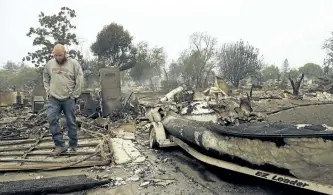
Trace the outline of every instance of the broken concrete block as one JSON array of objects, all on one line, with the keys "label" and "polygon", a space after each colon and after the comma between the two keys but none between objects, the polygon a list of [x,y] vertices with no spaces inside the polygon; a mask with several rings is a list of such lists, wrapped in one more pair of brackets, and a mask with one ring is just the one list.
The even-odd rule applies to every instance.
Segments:
[{"label": "broken concrete block", "polygon": [[134,171],[135,176],[136,175],[143,175],[144,174],[144,170],[141,168],[137,169]]},{"label": "broken concrete block", "polygon": [[123,132],[124,134],[123,135],[123,139],[128,140],[135,140],[135,134],[133,133],[127,132]]},{"label": "broken concrete block", "polygon": [[115,161],[116,164],[122,164],[130,162],[132,160],[130,156],[124,151],[122,144],[124,140],[118,138],[114,138],[112,139],[111,140],[111,144],[113,153],[113,157]]},{"label": "broken concrete block", "polygon": [[116,135],[117,138],[121,138],[127,140],[135,140],[135,137],[134,133],[130,132],[126,132],[121,128],[110,128],[109,126],[109,130]]},{"label": "broken concrete block", "polygon": [[140,177],[138,175],[135,175],[131,176],[131,177],[126,180],[128,181],[135,181],[135,182],[140,180]]},{"label": "broken concrete block", "polygon": [[126,140],[119,138],[112,138],[111,141],[111,145],[113,152],[113,157],[115,161],[116,164],[121,164],[134,162],[137,160],[142,162],[143,157],[140,152],[136,149],[134,143],[130,140]]},{"label": "broken concrete block", "polygon": [[136,158],[133,162],[134,163],[140,163],[145,161],[147,159],[143,156],[140,156]]},{"label": "broken concrete block", "polygon": [[124,123],[119,126],[126,132],[135,132],[136,128],[136,124],[134,123]]},{"label": "broken concrete block", "polygon": [[118,181],[123,181],[123,178],[119,177],[116,177],[115,180]]},{"label": "broken concrete block", "polygon": [[117,181],[117,179],[114,183],[114,186],[117,186],[126,185],[126,182],[124,181]]},{"label": "broken concrete block", "polygon": [[141,182],[140,187],[147,187],[150,183],[150,181],[147,181],[142,183]]},{"label": "broken concrete block", "polygon": [[37,176],[36,179],[41,179],[45,177],[42,176]]},{"label": "broken concrete block", "polygon": [[130,140],[124,140],[123,143],[123,147],[125,151],[132,159],[133,160],[134,160],[141,156],[141,154],[135,147],[134,143]]}]

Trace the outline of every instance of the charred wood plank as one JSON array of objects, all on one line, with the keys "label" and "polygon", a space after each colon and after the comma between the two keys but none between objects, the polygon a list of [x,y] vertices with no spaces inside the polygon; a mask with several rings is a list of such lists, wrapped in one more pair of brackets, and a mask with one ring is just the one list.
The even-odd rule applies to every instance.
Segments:
[{"label": "charred wood plank", "polygon": [[[25,144],[32,143],[36,142],[36,139],[17,139],[13,140],[10,140],[0,141],[0,146],[8,146],[12,145]],[[48,135],[46,135],[41,139],[40,143],[49,142],[53,142],[52,137],[48,137]],[[83,136],[78,138],[80,140],[90,139],[95,137],[89,136]],[[65,142],[67,140],[69,139],[66,137],[64,137]]]},{"label": "charred wood plank", "polygon": [[[46,134],[48,131],[45,131],[40,135],[39,139],[37,139],[35,143],[22,155],[22,159],[25,159],[30,152],[36,148],[36,147],[40,142]],[[20,164],[23,165],[23,162]]]},{"label": "charred wood plank", "polygon": [[287,107],[277,110],[266,113],[268,115],[276,114],[277,113],[287,110],[296,108],[300,107],[311,106],[320,105],[324,105],[333,104],[333,102],[319,102],[317,103],[301,104],[293,106]]},{"label": "charred wood plank", "polygon": [[35,180],[22,180],[16,181],[0,182],[0,194],[5,195],[10,195],[14,194],[19,195],[23,195],[53,193],[65,193],[77,191],[86,190],[91,188],[109,183],[109,180],[104,180],[100,181],[89,178],[84,175],[76,175],[72,176],[64,176],[58,177],[46,178]]},{"label": "charred wood plank", "polygon": [[62,167],[71,168],[81,168],[85,167],[102,166],[109,165],[110,163],[110,161],[84,161],[73,165],[73,163],[56,163],[50,164],[52,163],[44,164],[25,164],[21,166],[17,165],[7,165],[1,164],[0,167],[0,171],[18,171],[37,170],[46,170],[65,169]]},{"label": "charred wood plank", "polygon": [[272,96],[260,97],[252,97],[251,100],[256,101],[270,99],[282,99],[282,97],[278,96],[270,95]]},{"label": "charred wood plank", "polygon": [[[30,146],[17,146],[19,147],[14,147],[0,148],[0,152],[11,151],[19,151],[26,150],[30,148]],[[78,145],[78,147],[93,147],[99,144],[99,142],[93,142],[91,143],[83,143]],[[35,149],[52,149],[54,148],[54,144],[50,145],[40,146],[36,146]]]},{"label": "charred wood plank", "polygon": [[[64,162],[60,162],[56,160],[44,160],[28,159],[0,159],[0,162],[6,163],[13,162],[26,163],[24,162],[29,163],[36,163],[36,164],[38,163],[49,164],[53,163],[53,165],[56,161],[58,163],[62,163]],[[66,163],[68,163],[67,161]]]},{"label": "charred wood plank", "polygon": [[[77,151],[77,152],[73,154],[71,153],[64,153],[59,156],[69,156],[86,155],[90,155],[96,152],[86,151]],[[0,157],[12,157],[21,156],[26,152],[19,152],[13,151],[15,152],[5,153],[0,153]],[[36,150],[29,153],[29,156],[46,156],[50,155],[50,152],[48,151],[36,151]]]}]

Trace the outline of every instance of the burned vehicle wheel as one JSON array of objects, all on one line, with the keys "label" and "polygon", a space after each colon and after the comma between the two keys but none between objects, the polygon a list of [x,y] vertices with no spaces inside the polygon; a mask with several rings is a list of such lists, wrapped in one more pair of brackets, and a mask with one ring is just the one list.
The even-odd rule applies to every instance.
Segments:
[{"label": "burned vehicle wheel", "polygon": [[150,130],[149,137],[149,142],[150,148],[157,148],[158,146],[157,138],[156,136],[156,132],[154,127],[153,126]]}]

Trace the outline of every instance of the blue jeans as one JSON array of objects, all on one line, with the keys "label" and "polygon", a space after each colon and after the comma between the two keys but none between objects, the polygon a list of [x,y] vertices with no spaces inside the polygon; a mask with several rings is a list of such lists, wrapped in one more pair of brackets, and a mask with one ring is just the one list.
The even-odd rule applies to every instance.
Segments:
[{"label": "blue jeans", "polygon": [[62,112],[64,113],[66,120],[68,130],[69,144],[70,147],[76,147],[77,145],[78,140],[77,135],[77,127],[75,113],[75,100],[69,98],[64,100],[59,100],[52,97],[50,97],[48,102],[47,109],[47,116],[53,140],[55,144],[55,146],[59,147],[63,147],[66,145],[65,144],[62,133],[59,126],[59,118]]}]

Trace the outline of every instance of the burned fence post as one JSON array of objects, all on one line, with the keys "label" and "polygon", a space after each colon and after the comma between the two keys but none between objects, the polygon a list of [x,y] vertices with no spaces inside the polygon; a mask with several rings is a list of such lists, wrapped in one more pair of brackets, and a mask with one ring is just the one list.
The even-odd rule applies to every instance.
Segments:
[{"label": "burned fence post", "polygon": [[299,80],[295,79],[295,82],[290,76],[289,74],[289,80],[291,84],[293,90],[293,94],[296,98],[297,97],[299,96],[299,92],[301,84],[302,80],[303,82],[304,77],[304,73],[302,73],[301,78]]}]

